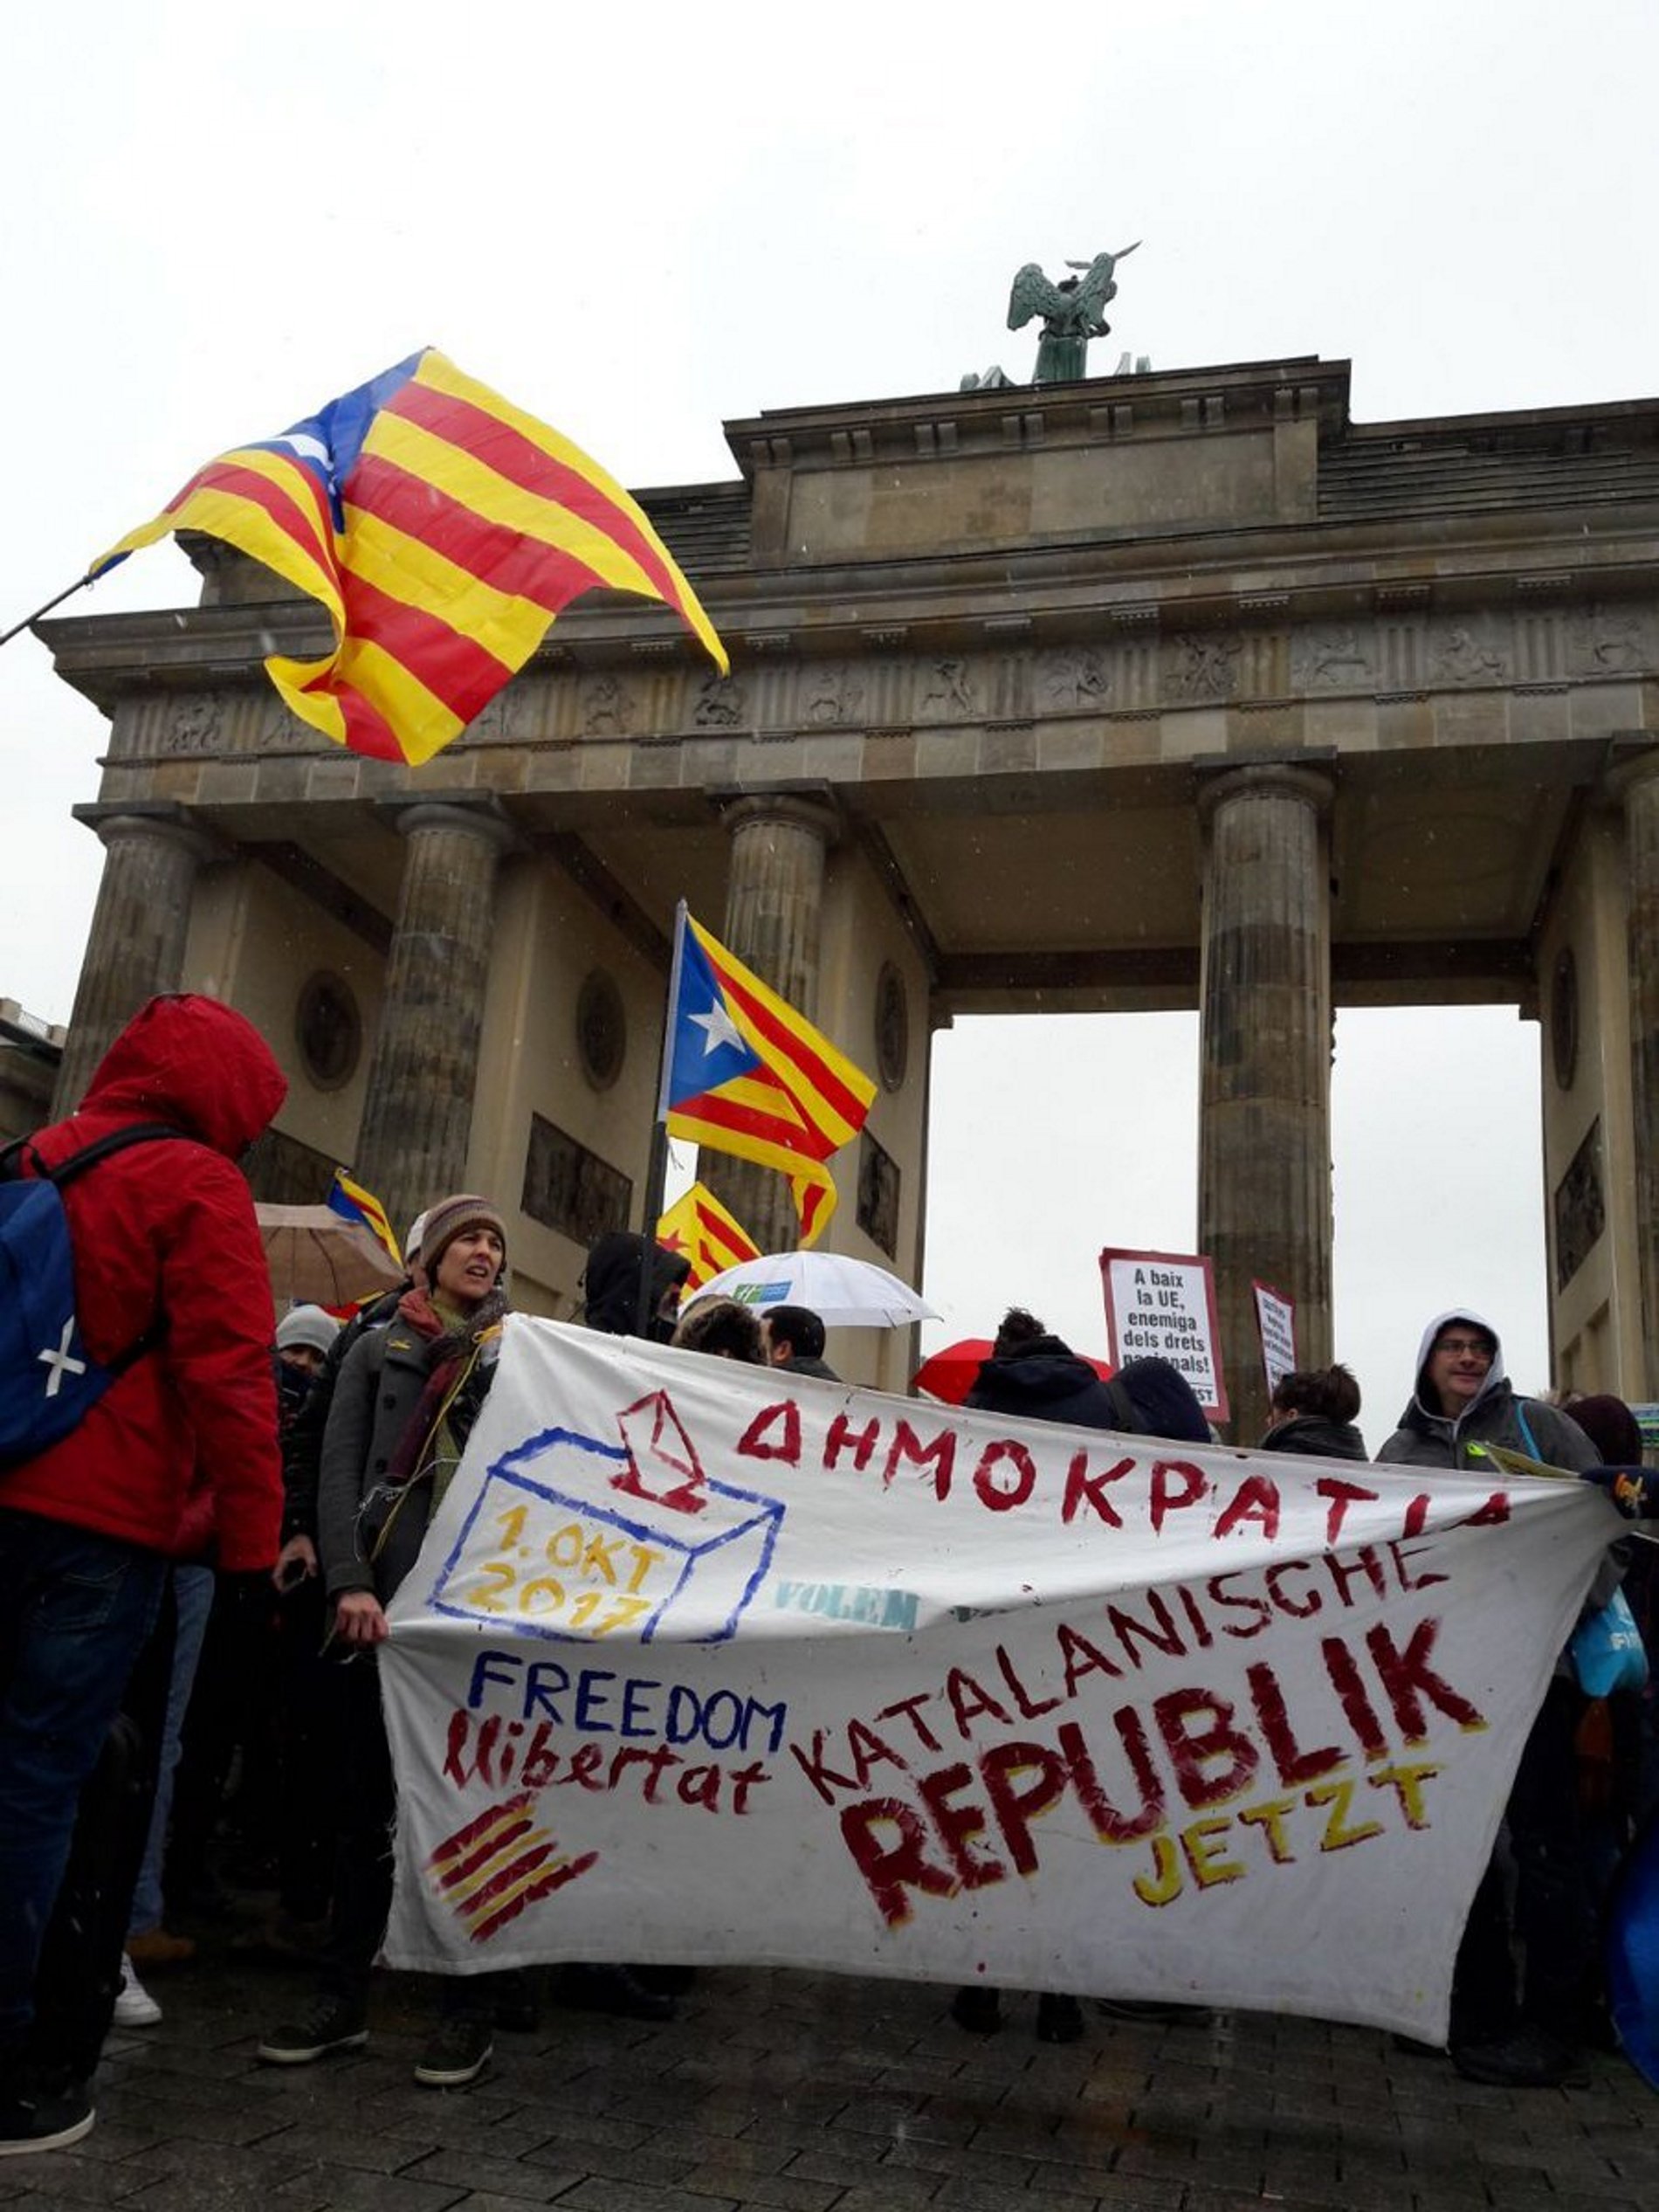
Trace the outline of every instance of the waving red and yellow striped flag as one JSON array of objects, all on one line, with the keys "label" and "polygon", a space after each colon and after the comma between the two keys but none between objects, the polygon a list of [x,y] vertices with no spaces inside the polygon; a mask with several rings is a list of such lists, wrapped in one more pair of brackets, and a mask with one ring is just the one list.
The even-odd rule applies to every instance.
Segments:
[{"label": "waving red and yellow striped flag", "polygon": [[369,756],[423,763],[458,734],[533,653],[557,614],[576,596],[599,586],[656,599],[675,610],[725,672],[726,651],[692,589],[637,501],[581,449],[427,348],[275,438],[231,451],[197,472],[158,517],[127,535],[91,566],[91,577],[175,529],[196,530],[229,542],[321,603],[334,626],[334,651],[314,663],[273,656],[266,671],[291,710],[337,741]]}]

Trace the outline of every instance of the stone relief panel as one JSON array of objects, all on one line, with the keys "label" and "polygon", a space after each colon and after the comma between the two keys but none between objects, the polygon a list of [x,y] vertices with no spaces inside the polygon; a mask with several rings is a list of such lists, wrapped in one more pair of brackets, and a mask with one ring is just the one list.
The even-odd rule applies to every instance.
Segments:
[{"label": "stone relief panel", "polygon": [[1490,616],[1477,614],[1435,624],[1426,663],[1430,683],[1446,686],[1499,683],[1507,680],[1510,671],[1510,639],[1507,624]]},{"label": "stone relief panel", "polygon": [[1559,1292],[1570,1282],[1605,1230],[1606,1216],[1600,1122],[1599,1116],[1584,1137],[1553,1196],[1556,1286]]},{"label": "stone relief panel", "polygon": [[701,679],[692,714],[694,728],[714,729],[735,727],[745,720],[745,698],[742,686],[737,679],[710,674]]},{"label": "stone relief panel", "polygon": [[1580,676],[1619,675],[1651,669],[1659,665],[1659,613],[1650,608],[1626,603],[1593,603],[1571,613],[1566,631],[1568,672]]},{"label": "stone relief panel", "polygon": [[985,712],[981,680],[975,669],[966,659],[947,657],[923,663],[917,671],[918,713],[922,719],[942,720],[977,716]]},{"label": "stone relief panel", "polygon": [[1242,640],[1236,633],[1228,631],[1200,631],[1173,637],[1165,642],[1163,655],[1164,694],[1175,703],[1210,702],[1229,698],[1238,692]]},{"label": "stone relief panel", "polygon": [[580,687],[577,697],[578,727],[583,735],[615,737],[630,735],[636,727],[635,705],[630,687],[616,676],[609,673],[592,677]]},{"label": "stone relief panel", "polygon": [[1376,687],[1380,675],[1374,631],[1353,622],[1316,624],[1295,632],[1291,656],[1292,686],[1298,692],[1367,690]]},{"label": "stone relief panel", "polygon": [[859,674],[845,665],[828,663],[809,666],[802,673],[799,692],[800,719],[812,727],[839,727],[857,720],[864,689]]},{"label": "stone relief panel", "polygon": [[485,743],[509,745],[527,742],[532,734],[533,717],[529,686],[519,677],[496,693],[468,727],[470,735]]},{"label": "stone relief panel", "polygon": [[1042,654],[1038,659],[1037,685],[1040,704],[1044,712],[1061,713],[1081,710],[1105,704],[1112,694],[1112,672],[1103,654],[1092,649],[1074,648]]}]

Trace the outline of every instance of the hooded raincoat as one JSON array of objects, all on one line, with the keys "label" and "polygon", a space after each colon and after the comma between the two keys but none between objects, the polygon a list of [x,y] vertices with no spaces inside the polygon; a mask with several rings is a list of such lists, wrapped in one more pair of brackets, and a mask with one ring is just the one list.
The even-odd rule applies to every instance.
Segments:
[{"label": "hooded raincoat", "polygon": [[268,1567],[276,1553],[282,1485],[270,1351],[275,1324],[268,1276],[248,1185],[234,1161],[270,1122],[286,1093],[286,1080],[260,1035],[238,1012],[217,1001],[189,994],[152,999],[127,1025],[100,1064],[79,1111],[38,1133],[25,1151],[54,1166],[101,1137],[133,1123],[165,1123],[184,1139],[141,1143],[112,1155],[69,1184],[63,1195],[74,1254],[79,1333],[100,1361],[119,1358],[162,1316],[162,1339],[121,1375],[63,1442],[0,1474],[0,1504],[168,1554],[182,1548],[184,1506],[197,1471],[214,1492],[218,1564],[237,1572]]}]

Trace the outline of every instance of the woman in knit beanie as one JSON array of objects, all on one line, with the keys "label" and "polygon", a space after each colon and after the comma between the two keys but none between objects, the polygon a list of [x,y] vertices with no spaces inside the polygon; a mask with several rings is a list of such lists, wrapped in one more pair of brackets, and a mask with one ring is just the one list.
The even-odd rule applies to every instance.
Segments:
[{"label": "woman in knit beanie", "polygon": [[[428,1209],[421,1239],[421,1273],[387,1327],[363,1335],[342,1364],[324,1437],[319,1488],[319,1548],[325,1588],[334,1604],[334,1639],[351,1652],[368,1657],[389,1632],[384,1609],[418,1558],[425,1534],[458,1463],[489,1381],[505,1311],[506,1230],[500,1214],[485,1197],[458,1193]],[[344,1726],[337,1884],[322,1988],[312,2012],[274,2030],[258,2046],[266,2062],[297,2065],[366,2040],[368,1988],[391,1898],[390,1830],[396,1792],[373,1671],[356,1666],[339,1676]],[[416,2079],[431,2086],[458,2086],[476,2078],[488,2059],[499,1978],[488,1974],[445,1980],[441,2024],[416,2069]]]}]

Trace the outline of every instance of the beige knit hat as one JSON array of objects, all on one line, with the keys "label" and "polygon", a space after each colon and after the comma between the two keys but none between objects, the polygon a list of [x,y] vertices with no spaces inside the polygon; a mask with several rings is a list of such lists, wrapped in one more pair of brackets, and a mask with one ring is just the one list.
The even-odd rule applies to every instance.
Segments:
[{"label": "beige knit hat", "polygon": [[419,1256],[422,1265],[430,1279],[436,1280],[438,1265],[445,1247],[465,1230],[482,1227],[492,1230],[501,1239],[505,1263],[506,1236],[504,1220],[488,1199],[475,1194],[460,1194],[445,1198],[431,1207],[425,1216]]}]

